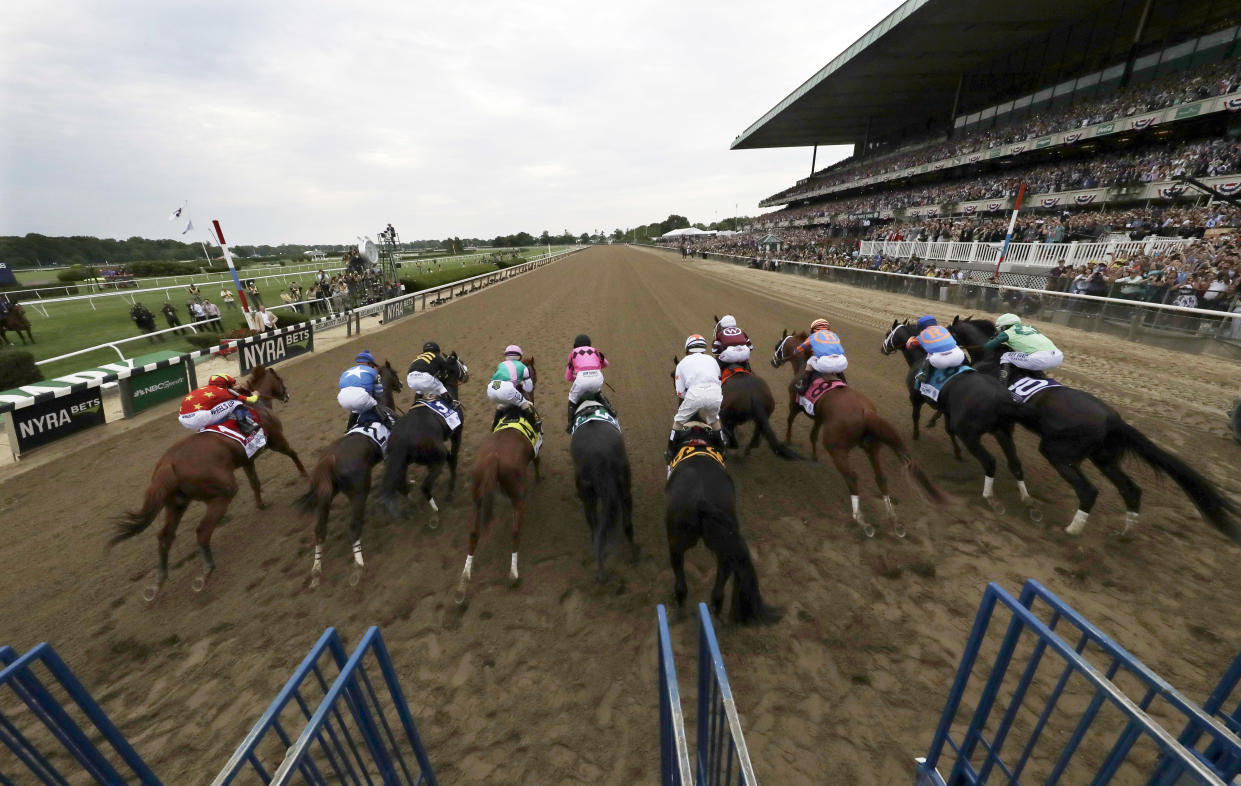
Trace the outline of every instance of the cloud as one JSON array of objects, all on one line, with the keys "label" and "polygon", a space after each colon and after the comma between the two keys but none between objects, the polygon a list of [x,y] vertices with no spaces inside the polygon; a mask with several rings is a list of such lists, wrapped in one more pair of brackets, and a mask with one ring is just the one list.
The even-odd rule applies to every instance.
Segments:
[{"label": "cloud", "polygon": [[[53,1],[7,8],[0,50],[0,234],[89,234],[113,237],[175,235],[164,218],[171,207],[188,198],[199,227],[218,217],[236,243],[343,242],[393,222],[406,239],[633,226],[677,212],[702,221],[758,211],[757,201],[806,175],[810,150],[728,151],[731,139],[883,16],[883,10],[778,0],[757,8],[701,2],[606,4],[559,2],[517,4],[486,1],[465,4],[240,2],[186,3]],[[820,150],[820,166],[849,151]]]}]

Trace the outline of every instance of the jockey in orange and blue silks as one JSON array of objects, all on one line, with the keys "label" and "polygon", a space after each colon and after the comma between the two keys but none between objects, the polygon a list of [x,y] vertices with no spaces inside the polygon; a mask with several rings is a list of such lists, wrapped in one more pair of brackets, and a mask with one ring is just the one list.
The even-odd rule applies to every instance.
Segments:
[{"label": "jockey in orange and blue silks", "polygon": [[906,344],[907,348],[921,347],[927,354],[930,365],[937,369],[956,368],[965,362],[965,354],[949,331],[940,325],[933,316],[925,315],[917,320],[918,335],[909,339]]},{"label": "jockey in orange and blue silks", "polygon": [[813,321],[810,326],[810,336],[794,350],[794,355],[809,356],[806,366],[807,370],[799,381],[799,386],[808,380],[812,371],[824,374],[836,374],[844,381],[843,372],[847,369],[848,363],[839,336],[832,331],[830,323],[825,319],[820,318]]}]

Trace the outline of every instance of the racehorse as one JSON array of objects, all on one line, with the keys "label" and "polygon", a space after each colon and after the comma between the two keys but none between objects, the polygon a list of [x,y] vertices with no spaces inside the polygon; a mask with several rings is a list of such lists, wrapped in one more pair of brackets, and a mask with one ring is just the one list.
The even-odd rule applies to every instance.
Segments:
[{"label": "racehorse", "polygon": [[[252,459],[248,458],[241,444],[218,433],[198,432],[178,441],[167,450],[157,463],[140,510],[122,515],[109,545],[137,536],[151,524],[161,509],[165,511],[165,521],[159,535],[159,562],[155,584],[144,590],[145,600],[152,601],[168,577],[168,555],[179,524],[191,501],[203,501],[207,508],[196,530],[204,572],[191,583],[195,592],[202,591],[215,568],[210,542],[212,533],[221,520],[237,490],[235,470],[240,468],[245,471],[259,509],[264,508],[259,479]],[[306,470],[283,434],[281,422],[272,410],[272,399],[288,402],[289,396],[282,379],[275,371],[260,365],[240,389],[258,394],[259,400],[252,408],[255,419],[267,434],[267,448],[289,456],[303,477],[307,477]]]},{"label": "racehorse", "polygon": [[[906,471],[934,502],[942,501],[942,495],[926,476],[911,455],[894,427],[879,415],[876,405],[870,398],[842,382],[837,382],[820,396],[814,406],[814,421],[810,436],[813,458],[817,461],[817,440],[822,432],[822,443],[848,487],[851,499],[852,516],[867,537],[874,537],[875,531],[862,515],[858,490],[858,475],[850,465],[850,452],[860,446],[867,455],[889,519],[897,536],[904,537],[906,533],[899,521],[888,490],[887,478],[879,455],[882,446],[888,446],[901,461]],[[772,357],[772,366],[778,368],[785,362],[791,362],[795,381],[806,361],[793,350],[787,349],[790,339],[795,340],[793,347],[799,346],[809,335],[804,331],[791,335],[785,329]],[[795,382],[789,382],[790,397],[787,439],[791,439],[792,423],[800,407]]]},{"label": "racehorse", "polygon": [[[688,591],[684,567],[684,554],[701,540],[717,557],[717,572],[710,600],[712,611],[718,615],[722,612],[725,585],[730,577],[734,578],[730,614],[733,621],[744,624],[777,622],[783,615],[783,609],[766,605],[762,599],[756,570],[746,542],[741,534],[735,506],[735,488],[719,453],[708,447],[705,440],[692,437],[681,446],[665,488],[665,520],[671,565],[675,575],[674,595],[679,609],[683,609]],[[708,428],[704,423],[692,422],[686,425],[692,432],[705,433]]]},{"label": "racehorse", "polygon": [[[457,587],[456,602],[460,605],[465,603],[467,587],[472,575],[473,561],[482,528],[492,519],[494,496],[501,489],[513,505],[512,550],[509,576],[511,586],[519,587],[518,556],[521,530],[527,501],[527,467],[533,463],[535,480],[539,480],[539,460],[528,434],[534,433],[529,417],[518,406],[509,406],[503,411],[497,428],[486,436],[476,452],[472,473],[472,493],[474,509],[469,536],[466,562]],[[534,357],[522,359],[531,374],[532,389],[527,398],[533,402],[537,375]],[[528,432],[519,427],[507,427],[505,424],[526,424]]]},{"label": "racehorse", "polygon": [[[393,518],[402,516],[402,502],[408,493],[407,467],[411,462],[429,468],[420,487],[431,511],[428,526],[433,529],[439,525],[439,507],[432,494],[433,485],[446,464],[450,474],[448,491],[445,499],[451,501],[454,495],[457,473],[457,464],[462,438],[464,415],[458,411],[463,423],[455,429],[450,429],[444,419],[429,407],[414,405],[393,427],[388,446],[384,474],[379,493],[379,499]],[[453,351],[448,357],[452,371],[451,379],[442,380],[451,397],[457,400],[459,384],[469,380],[469,370]]]},{"label": "racehorse", "polygon": [[619,426],[614,424],[605,405],[593,398],[579,404],[577,411],[579,418],[594,413],[603,415],[582,421],[573,430],[570,447],[575,469],[576,489],[583,506],[590,532],[597,566],[596,579],[602,584],[608,576],[604,566],[608,536],[619,518],[629,544],[631,565],[638,560],[640,552],[634,540],[632,516],[631,473],[624,442]]},{"label": "racehorse", "polygon": [[[1005,506],[995,497],[993,489],[997,461],[981,443],[983,434],[992,433],[1005,456],[1009,468],[1016,480],[1021,498],[1032,521],[1041,521],[1042,513],[1037,501],[1029,494],[1013,438],[1014,424],[1035,415],[1028,408],[1013,401],[1007,390],[995,377],[969,372],[960,372],[940,391],[936,405],[945,418],[945,429],[949,435],[956,460],[961,459],[958,437],[982,467],[984,472],[983,498],[995,512],[1003,514]],[[906,381],[913,413],[913,440],[920,439],[920,411],[923,401],[917,377],[920,370],[930,370],[925,351],[920,347],[908,348],[907,341],[918,334],[916,329],[907,322],[894,321],[880,349],[885,356],[900,350],[909,368]]]},{"label": "racehorse", "polygon": [[[1138,521],[1142,490],[1123,470],[1120,463],[1126,453],[1138,456],[1154,469],[1171,477],[1182,489],[1212,526],[1234,540],[1241,540],[1241,534],[1236,525],[1237,508],[1216,486],[1177,457],[1160,447],[1129,423],[1115,410],[1091,394],[1065,385],[1055,385],[1032,391],[1027,405],[1036,415],[1022,423],[1041,437],[1039,450],[1075,491],[1080,505],[1066,531],[1074,535],[1082,533],[1098,495],[1098,489],[1082,473],[1080,463],[1088,458],[1118,490],[1126,506],[1125,524],[1121,534],[1127,534]],[[995,324],[986,319],[958,319],[949,328],[961,346],[970,348],[977,358],[978,376],[998,373],[998,362],[993,353],[984,353],[981,347],[996,333]],[[1009,388],[1030,390],[1039,387],[1031,377],[1021,377]]]},{"label": "racehorse", "polygon": [[[773,452],[782,458],[792,460],[800,460],[800,456],[785,444],[780,442],[770,425],[770,418],[775,408],[774,397],[767,383],[749,370],[738,365],[723,369],[721,380],[723,398],[720,409],[720,419],[725,432],[733,442],[732,447],[740,447],[736,429],[744,423],[753,422],[756,426],[755,431],[741,457],[743,461],[765,436]],[[718,325],[719,317],[713,316],[713,321]]]},{"label": "racehorse", "polygon": [[0,317],[0,344],[9,344],[13,343],[6,336],[7,331],[15,331],[25,346],[28,337],[31,344],[35,343],[33,336],[29,319],[25,315],[25,308],[19,303],[13,305],[7,312]]},{"label": "racehorse", "polygon": [[[322,572],[322,553],[332,501],[338,493],[345,493],[350,505],[350,526],[354,563],[349,582],[355,586],[360,580],[364,564],[361,541],[361,534],[366,501],[370,490],[372,467],[385,457],[383,451],[367,434],[351,432],[338,439],[328,447],[311,473],[309,490],[292,504],[303,515],[316,514],[314,558],[309,586],[313,589],[319,585]],[[381,406],[395,409],[395,394],[403,389],[398,376],[388,361],[378,368],[383,387]]]}]

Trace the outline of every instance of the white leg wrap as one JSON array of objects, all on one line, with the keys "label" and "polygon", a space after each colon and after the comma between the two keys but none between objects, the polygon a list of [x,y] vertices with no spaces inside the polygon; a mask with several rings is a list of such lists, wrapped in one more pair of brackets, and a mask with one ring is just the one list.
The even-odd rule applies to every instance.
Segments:
[{"label": "white leg wrap", "polygon": [[364,567],[364,563],[362,553],[362,545],[360,540],[356,540],[353,545],[353,553],[355,564],[360,567]]},{"label": "white leg wrap", "polygon": [[314,572],[318,572],[321,570],[322,558],[322,552],[323,548],[322,544],[316,544],[314,548],[314,558],[312,570]]},{"label": "white leg wrap", "polygon": [[1078,535],[1083,531],[1089,516],[1087,512],[1079,509],[1075,513],[1074,517],[1070,523],[1066,528],[1067,533],[1073,535]]},{"label": "white leg wrap", "polygon": [[437,504],[434,498],[429,498],[429,505],[434,512],[438,513],[439,509]]},{"label": "white leg wrap", "polygon": [[887,513],[889,517],[895,519],[896,515],[895,509],[890,496],[884,496],[883,499]]},{"label": "white leg wrap", "polygon": [[851,501],[853,518],[856,520],[860,520],[861,513],[860,508],[860,501],[858,495],[851,495]]},{"label": "white leg wrap", "polygon": [[468,580],[471,578],[472,572],[472,566],[474,558],[472,554],[467,556],[463,572],[463,579]]},{"label": "white leg wrap", "polygon": [[983,498],[989,498],[994,496],[993,487],[995,478],[988,476],[984,478]]},{"label": "white leg wrap", "polygon": [[1016,482],[1023,502],[1027,502],[1031,501],[1031,498],[1024,480],[1020,480]]},{"label": "white leg wrap", "polygon": [[518,556],[518,552],[513,552],[511,556],[510,578],[516,579],[519,577],[517,564]]},{"label": "white leg wrap", "polygon": [[1137,526],[1139,519],[1139,511],[1127,511],[1125,515],[1125,523],[1123,533],[1129,533],[1133,528]]}]

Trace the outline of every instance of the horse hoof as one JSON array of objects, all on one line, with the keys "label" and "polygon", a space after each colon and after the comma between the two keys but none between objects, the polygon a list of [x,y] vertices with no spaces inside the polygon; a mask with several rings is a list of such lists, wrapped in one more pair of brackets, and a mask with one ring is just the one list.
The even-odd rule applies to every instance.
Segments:
[{"label": "horse hoof", "polygon": [[152,584],[143,589],[142,594],[143,600],[148,603],[152,603],[158,595],[161,588],[159,584]]},{"label": "horse hoof", "polygon": [[512,589],[519,589],[522,585],[522,578],[519,576],[514,577],[510,576],[509,584]]},{"label": "horse hoof", "polygon": [[316,573],[312,575],[309,581],[308,586],[309,589],[317,589],[320,585],[320,575]]},{"label": "horse hoof", "polygon": [[985,498],[992,511],[998,515],[1004,515],[1006,511],[1004,504],[1001,501],[994,497]]},{"label": "horse hoof", "polygon": [[859,524],[866,538],[872,538],[875,536],[876,532],[873,526],[868,523],[859,521]]},{"label": "horse hoof", "polygon": [[438,529],[440,522],[440,515],[437,510],[432,512],[427,521],[426,525],[427,529],[432,530]]},{"label": "horse hoof", "polygon": [[456,605],[463,607],[466,605],[467,599],[467,595],[464,589],[458,589],[455,594],[455,598],[454,598]]},{"label": "horse hoof", "polygon": [[201,575],[194,578],[191,584],[192,590],[196,593],[201,593],[206,587],[208,577],[205,575]]},{"label": "horse hoof", "polygon": [[358,566],[354,566],[350,573],[348,581],[350,587],[357,587],[361,580],[363,573],[362,567]]},{"label": "horse hoof", "polygon": [[1042,509],[1039,507],[1032,505],[1027,510],[1027,514],[1030,520],[1034,523],[1041,523],[1044,519],[1044,515]]},{"label": "horse hoof", "polygon": [[901,524],[894,522],[893,525],[893,532],[896,537],[902,539],[907,536],[907,532]]}]

